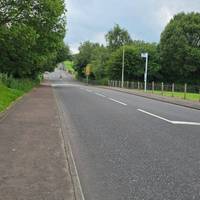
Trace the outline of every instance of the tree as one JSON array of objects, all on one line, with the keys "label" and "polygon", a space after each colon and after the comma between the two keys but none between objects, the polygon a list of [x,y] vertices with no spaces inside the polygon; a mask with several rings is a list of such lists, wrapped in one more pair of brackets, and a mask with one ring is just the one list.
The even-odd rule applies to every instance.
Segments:
[{"label": "tree", "polygon": [[[144,69],[145,63],[143,59],[141,57],[141,53],[146,52],[150,53],[149,54],[149,60],[148,79],[151,80],[155,80],[159,78],[160,77],[159,70],[160,70],[159,63],[159,57],[156,44],[152,44],[146,43],[139,41],[137,41],[132,44],[133,45],[125,46],[125,80],[130,81],[134,80],[138,80],[143,81],[144,79]],[[108,62],[108,74],[110,79],[119,80],[121,80],[122,66],[122,59],[123,49],[122,47],[112,54]]]},{"label": "tree", "polygon": [[104,79],[102,78],[106,78],[107,74],[107,70],[106,65],[107,67],[107,61],[109,60],[109,56],[110,54],[107,48],[102,45],[103,46],[96,47],[93,53],[91,60],[92,70],[96,79],[99,80]]},{"label": "tree", "polygon": [[0,26],[5,25],[10,25],[14,23],[19,22],[25,21],[27,20],[27,16],[32,16],[37,14],[39,13],[33,12],[36,10],[33,8],[39,4],[39,0],[31,0],[33,1],[27,0],[2,0],[0,6]]},{"label": "tree", "polygon": [[63,42],[63,46],[58,50],[57,55],[57,61],[55,62],[59,63],[67,60],[72,60],[72,57],[69,46]]},{"label": "tree", "polygon": [[79,48],[79,52],[76,56],[75,54],[74,62],[75,68],[78,73],[78,76],[82,77],[86,76],[84,74],[84,68],[89,64],[91,64],[92,58],[93,53],[95,49],[96,48],[100,46],[98,43],[92,43],[88,41],[87,41],[83,43],[82,43]]},{"label": "tree", "polygon": [[174,17],[169,23],[161,35],[160,46],[159,48],[161,57],[162,73],[165,79],[165,80],[173,82],[173,81],[186,82],[200,82],[200,13],[190,13],[188,14],[182,13],[179,14],[174,16]]},{"label": "tree", "polygon": [[56,63],[59,50],[63,47],[63,40],[65,33],[65,9],[64,0],[35,0],[31,1],[25,0],[5,0],[0,6],[0,49],[2,53],[0,55],[0,71],[19,78],[26,77],[35,78],[38,74],[48,70],[52,70]]},{"label": "tree", "polygon": [[106,40],[108,47],[111,51],[115,51],[116,50],[123,45],[128,45],[132,43],[132,41],[131,37],[128,32],[127,30],[123,29],[117,24],[116,24],[113,29],[110,30],[106,35]]},{"label": "tree", "polygon": [[4,28],[5,29],[0,29],[0,53],[1,51],[0,58],[0,72],[3,72],[16,77],[24,77],[31,76],[31,75],[33,68],[33,60],[37,58],[34,57],[33,51],[32,49],[35,44],[36,46],[36,41],[38,36],[37,34],[32,28],[25,25],[16,25],[18,26],[13,25],[10,29]]}]

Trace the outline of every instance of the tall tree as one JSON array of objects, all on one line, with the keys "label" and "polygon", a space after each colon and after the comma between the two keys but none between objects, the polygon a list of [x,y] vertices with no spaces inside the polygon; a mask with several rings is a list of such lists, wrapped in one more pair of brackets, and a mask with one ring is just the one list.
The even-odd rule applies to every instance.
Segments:
[{"label": "tall tree", "polygon": [[92,68],[92,72],[93,72],[96,79],[99,80],[103,79],[107,77],[107,62],[109,59],[110,54],[107,48],[102,45],[100,46],[95,48],[95,49],[92,56],[91,62]]},{"label": "tall tree", "polygon": [[122,28],[117,24],[116,24],[113,29],[110,30],[106,35],[106,40],[108,47],[111,51],[114,51],[123,45],[128,45],[132,43],[132,40],[130,35],[127,30],[126,30]]},{"label": "tall tree", "polygon": [[68,60],[72,60],[72,54],[71,54],[69,46],[63,42],[63,43],[62,47],[58,50],[57,57],[56,63],[57,62],[58,63]]},{"label": "tall tree", "polygon": [[91,64],[92,58],[93,53],[95,49],[96,48],[100,46],[98,43],[92,43],[88,41],[87,41],[83,43],[82,43],[79,48],[79,52],[76,56],[75,54],[74,63],[75,67],[78,73],[78,75],[83,77],[84,75],[84,68],[89,64]]},{"label": "tall tree", "polygon": [[[149,65],[148,76],[148,80],[156,80],[160,78],[159,69],[160,71],[159,61],[159,57],[156,44],[145,43],[140,41],[136,41],[138,42],[133,42],[133,44],[128,46],[125,46],[125,80],[131,81],[134,80],[138,80],[143,81],[144,79],[144,68],[145,64],[144,59],[141,58],[141,53],[146,52],[150,53],[149,54]],[[121,79],[122,63],[122,53],[123,49],[122,47],[116,51],[111,55],[109,60],[108,63],[108,74],[110,79],[119,80]]]},{"label": "tall tree", "polygon": [[186,13],[181,13],[176,15],[169,23],[161,35],[160,46],[160,51],[162,68],[162,72],[164,76],[167,81],[194,82],[200,82],[200,13],[192,13],[184,14]]},{"label": "tall tree", "polygon": [[57,58],[58,51],[63,47],[63,40],[65,33],[65,9],[64,0],[35,0],[31,1],[27,0],[4,0],[0,6],[0,10],[1,14],[0,19],[0,49],[2,53],[0,56],[0,72],[8,73],[16,77],[29,77],[33,78],[37,76],[37,74],[46,70],[51,70],[55,65]]}]

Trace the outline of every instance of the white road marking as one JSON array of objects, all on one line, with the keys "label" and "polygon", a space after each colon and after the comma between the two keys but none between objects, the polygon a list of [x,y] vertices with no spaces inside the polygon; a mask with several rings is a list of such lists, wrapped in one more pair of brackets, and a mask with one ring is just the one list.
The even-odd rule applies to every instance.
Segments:
[{"label": "white road marking", "polygon": [[200,123],[196,122],[191,122],[177,121],[171,121],[172,124],[185,125],[189,125],[200,126]]},{"label": "white road marking", "polygon": [[93,90],[86,89],[86,91],[91,93],[92,91]]},{"label": "white road marking", "polygon": [[95,94],[101,97],[105,98],[106,96],[102,94],[96,92]]},{"label": "white road marking", "polygon": [[189,122],[179,121],[175,121],[169,120],[165,118],[159,116],[143,110],[141,109],[136,109],[139,111],[146,114],[162,120],[175,125],[193,125],[200,126],[200,123],[196,122]]},{"label": "white road marking", "polygon": [[79,87],[79,85],[73,84],[65,84],[59,83],[61,84],[51,84],[52,87],[67,87],[71,86],[75,87]]},{"label": "white road marking", "polygon": [[127,104],[119,101],[112,98],[110,98],[108,99],[114,102],[118,103],[122,105],[127,106]]},{"label": "white road marking", "polygon": [[151,113],[143,110],[141,109],[137,109],[137,110],[146,114],[157,118],[167,122],[171,123],[171,121],[165,118],[159,116]]}]

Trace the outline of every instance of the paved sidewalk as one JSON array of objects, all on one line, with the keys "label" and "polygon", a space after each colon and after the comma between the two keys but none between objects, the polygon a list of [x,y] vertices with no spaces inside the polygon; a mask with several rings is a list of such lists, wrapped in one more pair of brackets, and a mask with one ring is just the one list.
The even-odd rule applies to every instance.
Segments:
[{"label": "paved sidewalk", "polygon": [[11,109],[6,117],[0,119],[0,200],[70,200],[74,199],[74,195],[73,186],[64,149],[63,140],[60,127],[60,123],[55,100],[53,94],[52,88],[47,86],[40,86],[39,88],[35,89],[27,95]]},{"label": "paved sidewalk", "polygon": [[113,87],[103,86],[99,86],[108,89],[110,89],[135,95],[160,101],[173,104],[178,105],[195,109],[200,110],[200,102],[190,101],[182,99],[181,99],[174,97],[170,97],[158,95],[150,93],[144,93],[144,92],[131,89]]}]

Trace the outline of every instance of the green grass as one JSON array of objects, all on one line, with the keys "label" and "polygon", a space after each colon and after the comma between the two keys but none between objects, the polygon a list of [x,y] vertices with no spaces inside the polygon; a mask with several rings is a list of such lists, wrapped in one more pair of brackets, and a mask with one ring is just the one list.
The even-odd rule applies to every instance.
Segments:
[{"label": "green grass", "polygon": [[9,105],[19,97],[23,95],[25,93],[22,91],[14,89],[11,89],[7,87],[1,83],[0,84],[0,112],[4,111]]},{"label": "green grass", "polygon": [[[172,92],[170,92],[164,91],[163,94],[163,96],[174,97],[182,99],[184,99],[184,92],[174,92],[172,95]],[[199,101],[200,97],[200,94],[194,93],[187,93],[186,95],[186,99],[188,100],[195,101]],[[155,90],[153,93],[154,94],[162,95],[162,92],[160,91]],[[152,93],[152,91],[150,90],[148,90],[148,93]]]},{"label": "green grass", "polygon": [[40,80],[20,79],[16,79],[10,76],[8,76],[5,74],[0,74],[0,112],[4,111],[10,104],[25,93],[29,91],[35,86],[39,84]]},{"label": "green grass", "polygon": [[69,73],[74,74],[75,72],[74,68],[72,67],[74,66],[72,61],[65,61],[64,63],[66,70],[68,70]]}]

